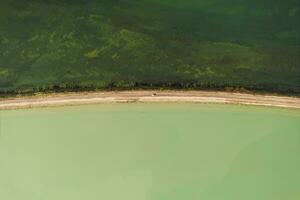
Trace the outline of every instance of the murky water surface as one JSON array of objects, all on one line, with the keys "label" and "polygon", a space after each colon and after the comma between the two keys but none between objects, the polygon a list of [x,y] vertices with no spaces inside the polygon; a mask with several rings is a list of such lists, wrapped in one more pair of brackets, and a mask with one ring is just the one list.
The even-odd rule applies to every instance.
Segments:
[{"label": "murky water surface", "polygon": [[296,110],[240,106],[189,104],[108,104],[104,105],[18,110],[14,111],[0,111],[0,199],[7,200],[97,200],[200,200],[295,200],[300,198],[300,112]]}]

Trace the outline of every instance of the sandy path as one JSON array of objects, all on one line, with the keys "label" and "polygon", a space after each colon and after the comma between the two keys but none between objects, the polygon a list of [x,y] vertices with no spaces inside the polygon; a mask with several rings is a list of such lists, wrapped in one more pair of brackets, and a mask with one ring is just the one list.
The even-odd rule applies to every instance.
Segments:
[{"label": "sandy path", "polygon": [[289,108],[300,109],[300,98],[294,97],[263,95],[246,94],[226,92],[191,91],[125,91],[121,92],[94,92],[72,93],[66,93],[45,95],[28,97],[19,97],[7,99],[0,99],[0,110],[7,109],[15,109],[36,107],[55,106],[76,105],[89,104],[106,103],[129,102],[184,102],[207,103],[215,103],[238,104],[251,105],[268,106]]}]

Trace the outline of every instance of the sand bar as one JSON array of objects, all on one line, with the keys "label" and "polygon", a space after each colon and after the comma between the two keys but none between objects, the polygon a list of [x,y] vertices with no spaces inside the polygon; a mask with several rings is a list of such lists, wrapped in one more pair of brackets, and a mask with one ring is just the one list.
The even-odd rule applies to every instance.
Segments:
[{"label": "sand bar", "polygon": [[25,96],[10,98],[6,98],[0,99],[0,110],[11,109],[17,109],[37,107],[62,106],[105,103],[123,103],[138,102],[142,103],[151,102],[182,102],[205,103],[239,104],[248,105],[267,106],[300,109],[300,98],[296,97],[278,96],[272,95],[250,94],[227,92],[199,91],[169,91],[165,90],[161,91],[149,90],[143,91],[125,91],[103,92],[93,92],[71,93],[66,93],[46,94],[31,96]]}]

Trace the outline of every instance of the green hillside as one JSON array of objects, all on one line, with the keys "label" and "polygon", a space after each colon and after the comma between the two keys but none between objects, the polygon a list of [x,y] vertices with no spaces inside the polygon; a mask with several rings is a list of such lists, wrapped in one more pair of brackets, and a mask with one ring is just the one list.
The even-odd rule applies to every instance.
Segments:
[{"label": "green hillside", "polygon": [[300,94],[300,18],[300,4],[298,0],[255,0],[251,1],[241,0],[103,0],[1,0],[0,5],[0,94],[58,90],[77,90],[119,88],[142,88],[146,87],[210,89],[222,89],[229,87]]}]

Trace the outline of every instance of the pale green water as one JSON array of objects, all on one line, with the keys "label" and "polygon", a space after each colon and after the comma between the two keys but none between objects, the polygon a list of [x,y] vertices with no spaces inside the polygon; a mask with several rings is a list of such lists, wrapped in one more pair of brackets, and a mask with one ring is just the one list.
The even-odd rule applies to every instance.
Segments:
[{"label": "pale green water", "polygon": [[300,111],[290,110],[240,106],[185,104],[110,104],[104,105],[6,111],[1,111],[0,154],[0,200],[7,200],[197,200],[293,200],[300,199]]}]

